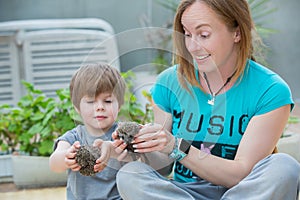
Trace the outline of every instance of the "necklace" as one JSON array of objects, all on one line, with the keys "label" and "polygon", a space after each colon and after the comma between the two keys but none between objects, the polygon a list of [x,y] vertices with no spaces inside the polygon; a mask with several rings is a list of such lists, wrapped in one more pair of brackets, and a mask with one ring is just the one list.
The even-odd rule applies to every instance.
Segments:
[{"label": "necklace", "polygon": [[234,75],[235,73],[235,72],[229,77],[227,79],[223,86],[215,93],[212,92],[209,82],[207,78],[207,76],[205,72],[204,71],[203,76],[204,78],[207,86],[211,95],[211,99],[207,101],[208,104],[213,106],[214,104],[216,95],[218,95],[222,90],[230,81]]}]

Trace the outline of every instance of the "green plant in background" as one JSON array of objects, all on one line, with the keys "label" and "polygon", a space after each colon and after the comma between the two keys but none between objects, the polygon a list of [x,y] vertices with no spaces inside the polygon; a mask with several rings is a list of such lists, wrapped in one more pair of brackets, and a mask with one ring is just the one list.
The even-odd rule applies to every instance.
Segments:
[{"label": "green plant in background", "polygon": [[9,153],[15,152],[19,141],[18,140],[17,134],[21,131],[22,131],[22,126],[19,121],[18,113],[20,113],[20,112],[17,108],[16,110],[11,108],[10,106],[5,104],[0,106],[0,112],[1,110],[0,119],[0,140],[1,150],[2,150],[1,154],[6,152]]},{"label": "green plant in background", "polygon": [[296,124],[300,122],[300,121],[299,117],[295,116],[290,116],[289,120],[288,121],[289,124]]},{"label": "green plant in background", "polygon": [[75,126],[74,120],[77,120],[75,113],[72,108],[68,92],[65,90],[57,90],[58,100],[46,97],[41,91],[34,88],[33,85],[24,81],[22,82],[26,89],[27,93],[19,101],[16,107],[5,105],[1,105],[0,129],[1,147],[2,151],[12,152],[16,151],[27,154],[32,155],[47,156],[51,154],[54,140],[61,134]]},{"label": "green plant in background", "polygon": [[300,118],[296,116],[291,116],[293,115],[289,116],[289,118],[284,131],[282,135],[281,134],[282,139],[284,137],[286,137],[290,135],[291,134],[286,131],[289,127],[289,126],[293,124],[298,124],[300,122]]},{"label": "green plant in background", "polygon": [[135,74],[131,71],[127,71],[127,72],[120,73],[125,80],[127,88],[125,94],[125,102],[121,109],[119,113],[119,120],[122,121],[134,121],[138,123],[143,124],[148,123],[153,121],[153,115],[152,111],[150,95],[145,91],[143,91],[143,95],[148,99],[148,103],[145,105],[145,109],[138,101],[137,97],[132,93],[134,86],[133,82],[135,78]]},{"label": "green plant in background", "polygon": [[[15,152],[23,154],[43,156],[49,156],[52,152],[55,139],[67,131],[73,129],[78,123],[82,123],[80,117],[74,109],[70,99],[70,94],[68,89],[61,89],[56,91],[57,98],[49,98],[39,90],[35,89],[33,85],[30,83],[23,81],[27,94],[22,97],[17,104],[17,106],[13,106],[6,104],[0,106],[0,153],[13,153]],[[143,124],[153,121],[153,116],[150,104],[146,104],[145,108],[138,102],[136,97],[132,92],[135,74],[130,71],[122,74],[127,83],[127,90],[125,94],[125,104],[121,109],[119,116],[120,120],[129,121],[135,121]],[[143,92],[145,96],[149,95],[147,92]]]},{"label": "green plant in background", "polygon": [[[266,17],[277,10],[277,8],[271,7],[270,6],[270,0],[248,0],[248,2],[250,6],[252,16],[255,22],[255,27],[259,36],[263,39],[267,38],[272,34],[276,33],[277,31],[273,29],[267,27],[267,24],[270,24],[271,22],[266,20]],[[262,41],[258,40],[259,41],[255,40],[257,39],[254,35],[254,40],[253,45],[255,49],[254,55],[256,59],[256,61],[268,67],[271,67],[265,58],[270,51],[268,47],[264,45]]]},{"label": "green plant in background", "polygon": [[269,15],[277,10],[277,8],[273,7],[269,7],[271,1],[269,0],[248,0],[252,14],[252,16],[255,22],[255,26],[257,30],[257,31],[262,38],[266,38],[272,34],[278,32],[275,30],[267,27],[265,26],[271,22],[265,20],[265,17]]}]

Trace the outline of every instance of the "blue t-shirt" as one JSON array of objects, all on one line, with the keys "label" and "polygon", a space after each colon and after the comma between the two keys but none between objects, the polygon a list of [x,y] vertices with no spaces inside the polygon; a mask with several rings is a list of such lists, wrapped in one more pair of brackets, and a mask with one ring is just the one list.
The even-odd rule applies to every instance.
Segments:
[{"label": "blue t-shirt", "polygon": [[[164,111],[172,114],[172,133],[176,136],[191,141],[193,146],[220,157],[228,159],[234,159],[241,139],[246,129],[249,122],[253,116],[260,115],[268,112],[287,104],[291,104],[293,107],[293,102],[291,92],[284,80],[275,73],[253,61],[249,61],[244,73],[228,91],[215,97],[215,102],[214,107],[206,102],[211,99],[211,95],[204,92],[197,87],[189,85],[190,93],[179,84],[178,74],[176,65],[167,69],[159,75],[157,81],[151,90],[153,101]],[[183,182],[190,182],[195,181],[199,178],[190,170],[186,168],[178,162],[175,162],[174,179]]]},{"label": "blue t-shirt", "polygon": [[[67,190],[67,200],[86,200],[90,199],[105,200],[122,200],[118,192],[116,184],[116,175],[118,171],[124,164],[124,162],[121,162],[115,159],[110,159],[107,164],[103,171],[97,173],[93,176],[86,176],[82,175],[78,172],[73,171],[69,169],[68,171]],[[117,125],[116,122],[110,129],[107,133],[100,137],[91,136],[83,125],[79,125],[75,128],[67,132],[56,140],[56,145],[58,141],[66,141],[72,145],[75,141],[79,141],[81,145],[92,145],[95,139],[101,139],[107,141],[112,140],[112,132],[116,129]]]}]

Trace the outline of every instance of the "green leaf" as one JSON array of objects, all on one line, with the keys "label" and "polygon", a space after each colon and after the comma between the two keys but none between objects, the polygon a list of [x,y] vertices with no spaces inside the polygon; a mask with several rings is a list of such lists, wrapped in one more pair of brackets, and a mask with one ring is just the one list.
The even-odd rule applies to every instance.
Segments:
[{"label": "green leaf", "polygon": [[33,125],[28,131],[29,134],[34,135],[41,132],[43,128],[42,124],[40,123]]},{"label": "green leaf", "polygon": [[48,156],[52,153],[53,149],[54,141],[42,141],[38,150],[39,150],[39,155],[46,156]]},{"label": "green leaf", "polygon": [[300,122],[300,118],[296,116],[290,116],[288,120],[288,124],[296,124]]},{"label": "green leaf", "polygon": [[31,118],[32,121],[38,121],[44,118],[44,113],[38,112],[36,113],[34,113],[34,114]]},{"label": "green leaf", "polygon": [[40,139],[42,140],[44,140],[42,139],[49,135],[52,131],[52,129],[48,126],[46,127],[40,131],[40,134],[42,138]]},{"label": "green leaf", "polygon": [[49,121],[49,120],[53,118],[56,111],[54,109],[52,110],[48,113],[46,115],[42,122],[42,126],[43,124],[45,126]]}]

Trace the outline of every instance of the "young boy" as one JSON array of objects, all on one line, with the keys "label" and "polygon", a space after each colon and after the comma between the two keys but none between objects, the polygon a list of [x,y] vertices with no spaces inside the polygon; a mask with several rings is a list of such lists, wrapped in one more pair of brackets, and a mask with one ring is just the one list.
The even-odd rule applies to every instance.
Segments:
[{"label": "young boy", "polygon": [[62,172],[68,169],[67,196],[68,200],[82,199],[117,200],[121,199],[118,193],[116,185],[116,173],[123,163],[115,159],[110,159],[103,166],[103,168],[95,167],[95,172],[102,171],[92,176],[84,176],[79,172],[80,168],[75,159],[76,151],[83,145],[93,146],[94,145],[101,146],[101,141],[112,141],[111,135],[115,130],[117,126],[116,120],[121,106],[124,102],[125,82],[117,70],[105,64],[91,64],[81,67],[73,76],[70,85],[70,96],[75,109],[80,115],[82,119],[83,125],[79,125],[75,128],[67,132],[56,140],[54,151],[50,157],[50,169],[56,172]]}]

